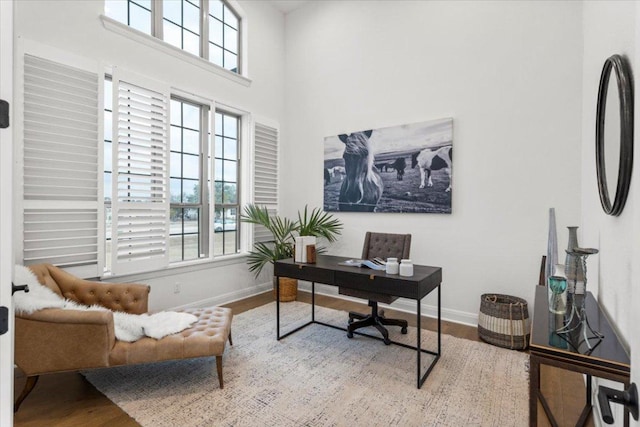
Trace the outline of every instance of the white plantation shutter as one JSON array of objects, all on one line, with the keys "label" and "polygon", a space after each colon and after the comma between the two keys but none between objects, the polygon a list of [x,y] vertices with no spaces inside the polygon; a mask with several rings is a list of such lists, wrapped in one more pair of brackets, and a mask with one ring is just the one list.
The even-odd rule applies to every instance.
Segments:
[{"label": "white plantation shutter", "polygon": [[24,54],[23,112],[23,234],[22,257],[25,265],[45,262],[68,268],[76,274],[86,277],[98,276],[102,267],[102,238],[99,233],[103,215],[97,204],[100,199],[99,179],[100,161],[101,121],[99,101],[99,75],[94,71],[88,71],[30,54]]},{"label": "white plantation shutter", "polygon": [[[274,127],[269,126],[256,122],[254,128],[254,191],[253,200],[255,205],[268,207],[267,208],[270,213],[276,213],[278,210],[278,129]],[[265,241],[273,239],[271,233],[265,228],[261,226],[254,226],[254,241]]]},{"label": "white plantation shutter", "polygon": [[168,266],[169,218],[170,203],[168,191],[169,175],[168,161],[169,107],[170,96],[168,87],[116,69],[113,78],[113,157],[112,234],[112,270],[114,274],[125,274],[159,269]]}]

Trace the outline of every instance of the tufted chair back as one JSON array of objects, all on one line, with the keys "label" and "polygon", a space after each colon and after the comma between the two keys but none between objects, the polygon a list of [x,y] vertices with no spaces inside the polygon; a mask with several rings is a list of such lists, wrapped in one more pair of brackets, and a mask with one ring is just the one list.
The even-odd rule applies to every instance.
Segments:
[{"label": "tufted chair back", "polygon": [[[385,260],[390,257],[398,258],[398,262],[402,259],[409,258],[411,241],[411,234],[398,234],[386,233],[366,232],[362,254],[362,259],[370,259],[379,257]],[[370,292],[340,287],[338,292],[341,294],[390,304],[399,298],[398,297]]]},{"label": "tufted chair back", "polygon": [[370,259],[379,257],[385,260],[390,257],[396,257],[399,263],[401,259],[409,258],[411,242],[411,234],[398,234],[384,233],[366,232],[365,239],[363,246],[362,259]]},{"label": "tufted chair back", "polygon": [[149,287],[137,285],[121,285],[114,287],[107,282],[94,282],[81,279],[51,264],[40,264],[30,265],[29,269],[35,274],[39,282],[63,297],[88,306],[98,304],[114,311],[121,311],[134,314],[142,314],[148,311],[148,301]]}]

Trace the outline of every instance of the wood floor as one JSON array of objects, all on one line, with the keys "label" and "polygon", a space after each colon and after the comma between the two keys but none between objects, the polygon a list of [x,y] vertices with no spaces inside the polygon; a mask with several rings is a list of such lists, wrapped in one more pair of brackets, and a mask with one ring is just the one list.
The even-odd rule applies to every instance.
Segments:
[{"label": "wood floor", "polygon": [[[84,427],[115,426],[120,427],[139,426],[136,422],[97,390],[78,373],[61,373],[41,376],[34,390],[14,416],[14,427]],[[584,403],[585,388],[581,375],[543,366],[541,383],[543,391],[553,410],[560,426],[574,426]],[[364,304],[359,304],[335,298],[317,295],[316,304],[340,310],[348,311],[352,310],[366,313],[370,309]],[[259,295],[226,305],[237,314],[273,301],[272,293],[264,293]],[[477,328],[443,321],[442,332],[456,337],[478,341]],[[415,326],[415,315],[387,310],[387,317],[405,318],[411,325]],[[25,377],[16,369],[15,392],[17,396],[25,384]],[[539,403],[538,416],[538,426],[545,427],[549,426]],[[435,330],[436,320],[426,318],[422,322],[422,328]],[[297,300],[310,302],[309,294],[300,292]],[[586,426],[594,427],[591,418]],[[520,415],[528,420],[528,412]]]}]

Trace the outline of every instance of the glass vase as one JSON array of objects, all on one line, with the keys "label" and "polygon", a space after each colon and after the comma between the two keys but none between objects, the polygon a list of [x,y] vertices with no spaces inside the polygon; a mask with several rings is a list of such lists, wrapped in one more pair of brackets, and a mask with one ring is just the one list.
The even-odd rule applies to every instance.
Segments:
[{"label": "glass vase", "polygon": [[564,265],[556,263],[553,275],[549,279],[547,285],[548,297],[549,305],[548,305],[550,313],[563,314],[567,311],[567,279],[564,272]]}]

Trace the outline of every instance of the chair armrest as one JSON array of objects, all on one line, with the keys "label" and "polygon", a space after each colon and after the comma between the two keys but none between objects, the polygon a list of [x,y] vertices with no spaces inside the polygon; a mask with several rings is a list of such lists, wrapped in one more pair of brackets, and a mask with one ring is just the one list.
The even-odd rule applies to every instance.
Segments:
[{"label": "chair armrest", "polygon": [[26,375],[36,375],[45,373],[58,372],[109,366],[109,354],[115,343],[113,315],[110,311],[88,311],[53,309],[44,309],[29,315],[16,315],[15,330],[15,362],[23,370]]}]

